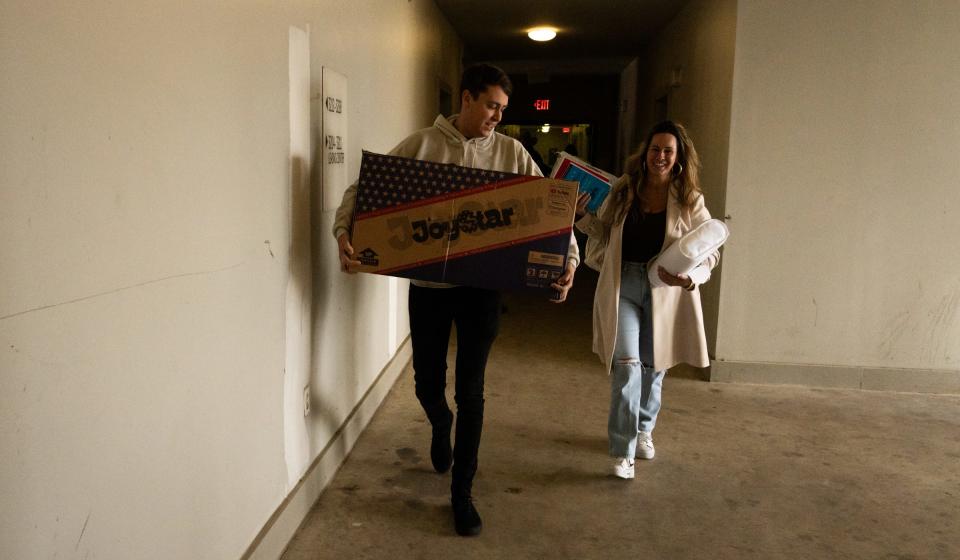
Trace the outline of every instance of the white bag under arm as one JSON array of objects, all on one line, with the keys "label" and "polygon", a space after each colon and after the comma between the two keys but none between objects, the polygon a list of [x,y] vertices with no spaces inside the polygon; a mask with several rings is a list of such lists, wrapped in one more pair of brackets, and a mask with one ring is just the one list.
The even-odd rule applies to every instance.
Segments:
[{"label": "white bag under arm", "polygon": [[687,274],[699,265],[711,254],[722,246],[729,236],[729,231],[725,223],[718,219],[709,219],[688,232],[660,253],[648,266],[648,277],[651,287],[662,287],[668,285],[661,281],[657,272],[658,266],[662,267],[673,275]]}]

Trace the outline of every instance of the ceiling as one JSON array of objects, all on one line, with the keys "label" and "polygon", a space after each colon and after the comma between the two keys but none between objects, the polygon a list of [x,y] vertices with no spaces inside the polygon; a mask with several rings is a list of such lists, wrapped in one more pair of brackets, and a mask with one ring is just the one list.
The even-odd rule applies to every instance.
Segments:
[{"label": "ceiling", "polygon": [[[629,59],[639,55],[642,47],[680,11],[685,1],[677,0],[435,0],[436,4],[449,21],[464,42],[464,62],[493,61],[510,71],[504,61],[524,62],[542,65],[570,65],[573,60],[592,60],[591,66],[604,59]],[[540,44],[527,38],[526,30],[537,25],[548,25],[559,29],[555,40]]]}]

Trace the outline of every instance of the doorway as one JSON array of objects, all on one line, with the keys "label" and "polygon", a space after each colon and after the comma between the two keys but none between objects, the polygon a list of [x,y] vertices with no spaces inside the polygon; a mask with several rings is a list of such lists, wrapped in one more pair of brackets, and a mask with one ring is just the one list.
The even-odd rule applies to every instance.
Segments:
[{"label": "doorway", "polygon": [[591,156],[593,127],[589,124],[561,123],[543,123],[541,124],[519,124],[505,125],[501,127],[501,132],[520,141],[540,167],[544,175],[548,177],[560,151],[590,162]]}]

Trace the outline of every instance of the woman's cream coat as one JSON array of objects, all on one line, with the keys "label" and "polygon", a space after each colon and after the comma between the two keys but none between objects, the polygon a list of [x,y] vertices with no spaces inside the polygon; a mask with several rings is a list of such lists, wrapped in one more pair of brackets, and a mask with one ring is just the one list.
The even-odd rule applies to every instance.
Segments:
[{"label": "woman's cream coat", "polygon": [[[651,287],[654,340],[654,368],[658,371],[667,369],[681,362],[706,368],[709,364],[699,291],[697,287],[690,291],[677,287]],[[608,204],[614,197],[609,195],[596,216],[588,214],[576,223],[577,228],[590,236],[608,236],[593,306],[593,349],[610,372],[616,342],[621,271],[623,222],[614,225],[615,208]],[[711,217],[704,204],[703,195],[699,196],[692,208],[683,209],[676,199],[676,192],[672,189],[668,197],[665,238],[661,251],[693,228]],[[715,252],[688,274],[697,286],[710,279],[711,271],[719,261],[719,252]]]}]

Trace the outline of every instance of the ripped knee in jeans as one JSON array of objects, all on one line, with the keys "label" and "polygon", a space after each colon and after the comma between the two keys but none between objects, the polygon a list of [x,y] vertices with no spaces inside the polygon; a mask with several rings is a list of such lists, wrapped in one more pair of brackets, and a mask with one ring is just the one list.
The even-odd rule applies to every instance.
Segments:
[{"label": "ripped knee in jeans", "polygon": [[641,362],[639,358],[633,357],[626,357],[622,358],[617,358],[615,363],[619,365],[639,365]]}]

